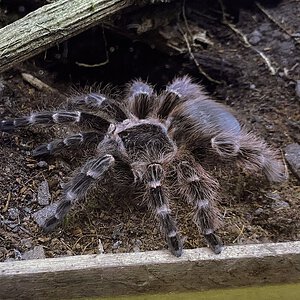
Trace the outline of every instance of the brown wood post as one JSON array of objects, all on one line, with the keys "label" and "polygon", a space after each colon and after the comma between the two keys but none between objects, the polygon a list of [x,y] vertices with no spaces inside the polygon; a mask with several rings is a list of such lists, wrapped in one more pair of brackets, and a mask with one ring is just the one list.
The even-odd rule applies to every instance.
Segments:
[{"label": "brown wood post", "polygon": [[21,19],[0,29],[0,73],[21,62],[39,53],[56,44],[68,39],[73,36],[101,22],[103,19],[119,12],[126,7],[130,6],[134,2],[129,0],[89,0],[85,1],[79,0],[59,0],[44,6],[30,13]]}]

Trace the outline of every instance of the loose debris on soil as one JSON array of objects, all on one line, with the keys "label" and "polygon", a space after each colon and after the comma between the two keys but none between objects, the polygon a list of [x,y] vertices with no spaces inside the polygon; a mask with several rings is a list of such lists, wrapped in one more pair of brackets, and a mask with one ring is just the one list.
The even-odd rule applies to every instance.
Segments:
[{"label": "loose debris on soil", "polygon": [[[300,99],[299,95],[300,61],[299,35],[300,1],[285,1],[278,2],[277,7],[270,7],[261,2],[245,8],[227,5],[225,1],[177,1],[155,4],[147,17],[142,9],[140,15],[135,11],[84,33],[0,75],[0,118],[20,116],[35,110],[51,109],[61,105],[72,89],[111,83],[121,86],[133,78],[140,77],[160,87],[177,75],[189,74],[204,84],[214,98],[232,107],[250,129],[264,138],[273,147],[281,149],[290,169],[290,180],[280,185],[271,185],[262,177],[247,176],[234,169],[226,173],[216,169],[223,191],[222,210],[224,218],[224,226],[219,232],[226,245],[300,240],[300,192],[299,181]],[[63,136],[64,132],[55,127],[45,129],[35,128],[19,131],[11,135],[5,134],[0,135],[0,260],[27,259],[79,254],[129,252],[162,249],[166,247],[150,214],[145,207],[135,204],[126,197],[115,199],[111,193],[100,195],[96,192],[83,204],[78,204],[62,225],[50,234],[43,234],[40,228],[44,216],[52,213],[68,176],[81,163],[76,157],[67,155],[37,161],[31,157],[30,152],[34,147],[56,136]],[[190,210],[179,203],[173,203],[186,249],[206,246],[191,219]],[[19,6],[16,1],[4,1],[0,6],[0,24],[3,26],[35,8],[39,1],[26,1],[27,5]],[[128,21],[131,15],[136,23],[123,26],[123,19]],[[166,14],[166,18],[158,17],[154,9]],[[106,62],[96,67],[90,67],[99,61]],[[37,2],[33,8],[30,2]]]}]

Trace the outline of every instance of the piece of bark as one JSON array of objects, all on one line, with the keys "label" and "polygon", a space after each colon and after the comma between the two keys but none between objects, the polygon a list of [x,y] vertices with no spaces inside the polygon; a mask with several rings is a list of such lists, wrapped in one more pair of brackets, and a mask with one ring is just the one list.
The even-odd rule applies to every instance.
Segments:
[{"label": "piece of bark", "polygon": [[59,0],[44,6],[30,13],[21,19],[0,29],[0,73],[19,63],[39,53],[56,44],[68,39],[73,36],[95,25],[100,22],[105,18],[112,15],[133,4],[134,1],[124,0],[88,0],[90,1],[75,0],[71,1],[67,0]]}]

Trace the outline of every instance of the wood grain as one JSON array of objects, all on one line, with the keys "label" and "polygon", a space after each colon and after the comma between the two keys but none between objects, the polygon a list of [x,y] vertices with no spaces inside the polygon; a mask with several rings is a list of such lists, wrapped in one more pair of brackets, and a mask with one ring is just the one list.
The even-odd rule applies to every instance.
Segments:
[{"label": "wood grain", "polygon": [[0,299],[73,299],[79,297],[104,296],[112,296],[128,294],[155,293],[175,291],[190,291],[267,284],[300,282],[300,241],[284,243],[232,246],[226,247],[221,255],[216,255],[206,248],[186,250],[181,258],[174,257],[167,251],[158,251],[134,253],[92,255],[65,257],[39,260],[21,261],[0,263]]},{"label": "wood grain", "polygon": [[50,47],[63,41],[95,25],[104,19],[114,14],[131,5],[133,1],[125,0],[89,0],[85,1],[79,0],[58,0],[50,4],[44,6],[30,13],[21,19],[0,29],[0,73],[21,62],[45,50]]}]

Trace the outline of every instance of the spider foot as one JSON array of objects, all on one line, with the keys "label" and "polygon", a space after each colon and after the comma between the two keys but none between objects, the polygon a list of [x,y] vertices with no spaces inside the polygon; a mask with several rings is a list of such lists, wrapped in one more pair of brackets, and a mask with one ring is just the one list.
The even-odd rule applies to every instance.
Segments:
[{"label": "spider foot", "polygon": [[48,218],[47,218],[43,226],[43,231],[46,233],[53,231],[55,228],[60,222],[60,221],[56,216],[52,216]]},{"label": "spider foot", "polygon": [[223,244],[221,240],[216,234],[212,233],[208,234],[204,234],[204,236],[209,246],[215,254],[220,254],[223,248]]},{"label": "spider foot", "polygon": [[175,236],[167,237],[167,242],[169,249],[173,255],[177,256],[175,257],[180,257],[182,254],[183,249],[183,245],[181,239],[178,234]]},{"label": "spider foot", "polygon": [[47,148],[48,144],[42,144],[35,148],[32,152],[32,156],[35,157],[40,157],[49,156],[51,153],[51,151]]},{"label": "spider foot", "polygon": [[0,122],[0,131],[3,132],[13,132],[15,128],[14,120],[3,120],[1,121]]}]

